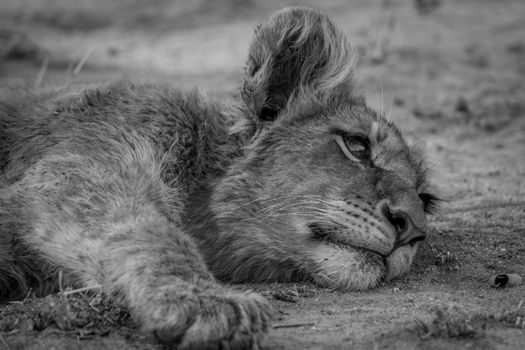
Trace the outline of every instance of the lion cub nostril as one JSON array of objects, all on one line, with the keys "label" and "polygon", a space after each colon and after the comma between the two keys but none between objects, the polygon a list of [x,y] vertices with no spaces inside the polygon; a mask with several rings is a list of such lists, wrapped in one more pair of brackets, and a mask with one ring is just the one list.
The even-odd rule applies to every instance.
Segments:
[{"label": "lion cub nostril", "polygon": [[404,218],[400,217],[393,217],[390,221],[393,225],[398,233],[398,234],[402,234],[403,233],[407,230],[408,226],[407,222]]},{"label": "lion cub nostril", "polygon": [[422,231],[415,227],[410,218],[405,212],[401,211],[393,212],[388,204],[385,203],[381,209],[385,219],[393,226],[397,234],[396,246],[409,245],[413,245],[418,242],[422,241],[426,238],[426,234]]},{"label": "lion cub nostril", "polygon": [[384,205],[382,209],[384,215],[388,222],[393,225],[398,235],[401,235],[409,229],[409,224],[405,214],[403,213],[392,213],[389,208],[388,205]]}]

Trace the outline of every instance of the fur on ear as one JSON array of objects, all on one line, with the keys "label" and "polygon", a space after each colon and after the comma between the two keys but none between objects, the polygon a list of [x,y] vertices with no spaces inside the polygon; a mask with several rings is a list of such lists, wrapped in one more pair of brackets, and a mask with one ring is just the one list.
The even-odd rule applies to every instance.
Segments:
[{"label": "fur on ear", "polygon": [[248,117],[257,124],[275,120],[288,105],[299,99],[305,99],[321,103],[339,102],[351,94],[352,74],[356,61],[356,56],[344,34],[323,14],[316,10],[303,7],[290,7],[275,13],[267,22],[260,25],[255,31],[255,35],[250,47],[248,59],[245,68],[241,96],[245,106],[248,110]]}]

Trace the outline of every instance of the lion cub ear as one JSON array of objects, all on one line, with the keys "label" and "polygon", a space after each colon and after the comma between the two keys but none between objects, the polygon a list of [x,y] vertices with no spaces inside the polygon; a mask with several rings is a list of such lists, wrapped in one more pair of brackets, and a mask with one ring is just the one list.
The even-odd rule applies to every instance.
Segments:
[{"label": "lion cub ear", "polygon": [[275,13],[269,20],[258,27],[250,47],[249,54],[245,69],[241,94],[243,101],[249,112],[250,116],[256,118],[255,122],[272,121],[278,118],[287,107],[300,99],[308,99],[323,103],[338,102],[345,96],[350,96],[352,72],[355,65],[356,56],[344,34],[323,14],[316,10],[302,7],[290,7]]}]

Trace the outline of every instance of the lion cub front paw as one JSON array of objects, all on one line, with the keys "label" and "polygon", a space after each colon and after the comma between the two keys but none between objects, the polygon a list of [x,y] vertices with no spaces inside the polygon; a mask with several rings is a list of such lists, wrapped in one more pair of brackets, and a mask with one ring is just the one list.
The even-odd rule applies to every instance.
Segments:
[{"label": "lion cub front paw", "polygon": [[141,315],[142,323],[145,329],[154,334],[159,341],[173,345],[177,345],[177,349],[258,349],[261,341],[270,327],[271,315],[271,307],[263,297],[255,293],[227,292],[212,294],[180,294],[168,296],[164,293],[165,299],[162,305],[156,305],[148,310],[142,309],[146,314]]}]

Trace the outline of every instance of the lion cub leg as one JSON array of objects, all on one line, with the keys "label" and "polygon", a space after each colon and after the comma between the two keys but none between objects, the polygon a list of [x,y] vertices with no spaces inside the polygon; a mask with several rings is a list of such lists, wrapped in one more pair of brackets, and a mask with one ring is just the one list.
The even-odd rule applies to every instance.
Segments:
[{"label": "lion cub leg", "polygon": [[106,272],[107,284],[112,291],[119,291],[127,300],[132,313],[139,319],[145,331],[152,333],[163,342],[180,344],[181,348],[199,348],[213,344],[228,343],[230,347],[242,349],[255,347],[259,342],[263,332],[269,328],[270,310],[265,300],[255,293],[244,293],[228,290],[218,285],[210,274],[191,240],[179,228],[169,224],[155,213],[144,208],[139,216],[149,218],[139,223],[131,217],[127,224],[116,226],[107,242],[107,258],[103,260]]},{"label": "lion cub leg", "polygon": [[63,268],[77,276],[85,285],[100,283],[106,292],[126,304],[143,329],[164,342],[178,344],[179,348],[214,348],[222,346],[234,349],[256,348],[270,323],[270,307],[262,297],[254,293],[246,293],[230,290],[217,284],[205,264],[191,238],[179,226],[177,217],[168,217],[168,211],[177,209],[178,205],[169,204],[168,198],[175,200],[160,177],[161,167],[155,160],[154,150],[146,147],[147,141],[139,140],[131,147],[107,148],[110,154],[105,155],[103,141],[98,140],[97,154],[56,153],[50,158],[41,160],[17,185],[31,209],[32,229],[28,232],[19,232],[20,237],[59,268]]}]

